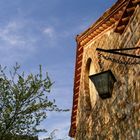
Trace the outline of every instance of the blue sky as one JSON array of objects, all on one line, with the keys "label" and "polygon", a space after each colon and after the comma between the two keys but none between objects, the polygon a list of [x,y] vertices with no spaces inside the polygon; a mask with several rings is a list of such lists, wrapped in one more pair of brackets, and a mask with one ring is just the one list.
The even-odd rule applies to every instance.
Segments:
[{"label": "blue sky", "polygon": [[[14,62],[18,62],[26,73],[33,72],[37,72],[39,64],[42,64],[44,71],[47,70],[51,78],[55,83],[52,88],[51,94],[51,98],[55,98],[57,103],[60,108],[71,108],[72,104],[73,88],[73,83],[75,60],[75,51],[76,47],[75,36],[81,32],[82,32],[98,19],[106,9],[107,9],[117,0],[0,0],[0,57],[0,64],[5,65],[10,67],[16,63]],[[67,137],[70,124],[70,120],[71,112],[66,113],[48,113],[48,119],[41,124],[41,127],[47,128],[49,132],[53,131],[55,129],[59,129],[56,131],[57,139]],[[41,139],[42,138],[47,135],[43,133],[39,135]],[[70,138],[66,138],[67,140]]]}]

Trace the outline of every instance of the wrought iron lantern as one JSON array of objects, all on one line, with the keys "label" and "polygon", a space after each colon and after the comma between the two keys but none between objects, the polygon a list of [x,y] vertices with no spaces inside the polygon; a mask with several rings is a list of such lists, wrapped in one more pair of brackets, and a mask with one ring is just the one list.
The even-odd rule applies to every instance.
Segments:
[{"label": "wrought iron lantern", "polygon": [[95,87],[98,92],[99,96],[103,99],[110,98],[112,95],[113,88],[114,84],[116,81],[116,79],[111,71],[112,70],[107,70],[109,71],[105,71],[94,75],[89,76],[90,80],[94,83]]}]

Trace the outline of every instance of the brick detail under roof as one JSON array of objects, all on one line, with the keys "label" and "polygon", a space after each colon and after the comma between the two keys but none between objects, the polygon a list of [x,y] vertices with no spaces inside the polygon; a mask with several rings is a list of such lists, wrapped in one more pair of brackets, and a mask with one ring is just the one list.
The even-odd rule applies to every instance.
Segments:
[{"label": "brick detail under roof", "polygon": [[127,3],[127,4],[123,13],[116,27],[115,32],[122,34],[124,31],[126,27],[127,26],[130,19],[134,12],[137,5],[140,4],[140,0],[129,0]]},{"label": "brick detail under roof", "polygon": [[75,72],[74,86],[73,93],[74,91],[73,100],[72,114],[71,119],[71,126],[69,134],[71,137],[74,137],[76,132],[76,120],[77,114],[78,104],[79,90],[80,90],[79,88],[80,84],[81,70],[82,63],[83,53],[83,47],[79,45],[77,47],[76,59]]}]

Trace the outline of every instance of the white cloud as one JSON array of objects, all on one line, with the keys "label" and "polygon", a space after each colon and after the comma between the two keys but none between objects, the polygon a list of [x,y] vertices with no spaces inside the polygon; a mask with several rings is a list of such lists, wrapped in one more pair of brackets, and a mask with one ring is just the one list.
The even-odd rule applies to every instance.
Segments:
[{"label": "white cloud", "polygon": [[47,43],[47,46],[53,47],[57,47],[56,46],[58,43],[60,39],[60,35],[59,37],[58,32],[54,27],[50,26],[46,26],[42,31],[42,32],[45,36],[46,39],[45,39]]},{"label": "white cloud", "polygon": [[23,49],[23,47],[26,48],[26,46],[29,42],[29,44],[34,43],[35,40],[31,37],[29,39],[29,35],[26,34],[25,36],[24,28],[25,29],[29,26],[23,21],[10,21],[8,24],[2,27],[0,27],[0,40],[2,41],[6,44],[8,44],[8,46],[13,48],[13,47],[17,46]]},{"label": "white cloud", "polygon": [[20,38],[22,37],[16,34],[18,33],[16,33],[20,27],[18,26],[21,25],[16,22],[9,22],[5,27],[1,27],[0,30],[0,39],[6,42],[7,43],[9,43],[11,45],[24,44],[24,40]]},{"label": "white cloud", "polygon": [[46,27],[48,28],[45,28],[43,32],[50,38],[52,38],[56,35],[55,34],[54,28],[50,27]]},{"label": "white cloud", "polygon": [[28,23],[26,23],[23,21],[13,20],[15,21],[11,21],[5,25],[4,26],[0,26],[0,54],[1,56],[3,55],[5,57],[1,57],[1,61],[1,63],[6,63],[6,64],[16,61],[23,61],[27,59],[27,58],[35,53],[36,48],[35,46],[36,38],[30,34],[28,34],[25,30],[25,29],[30,27],[28,27]]}]

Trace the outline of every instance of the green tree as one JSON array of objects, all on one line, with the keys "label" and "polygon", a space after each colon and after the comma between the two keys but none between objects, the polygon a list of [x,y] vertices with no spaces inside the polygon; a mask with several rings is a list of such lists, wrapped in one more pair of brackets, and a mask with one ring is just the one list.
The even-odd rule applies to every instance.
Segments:
[{"label": "green tree", "polygon": [[19,135],[24,135],[33,136],[37,134],[39,132],[44,132],[47,130],[43,129],[38,129],[40,122],[44,120],[47,116],[46,111],[62,111],[60,108],[59,110],[55,104],[55,101],[50,101],[48,98],[48,93],[50,93],[50,90],[53,83],[51,81],[47,73],[46,73],[45,77],[42,73],[41,65],[38,74],[30,74],[26,76],[25,76],[24,72],[19,72],[21,67],[17,64],[13,67],[13,71],[8,75],[5,70],[7,69],[0,66],[0,140],[3,140],[5,136],[10,134],[10,135],[14,136]]}]

